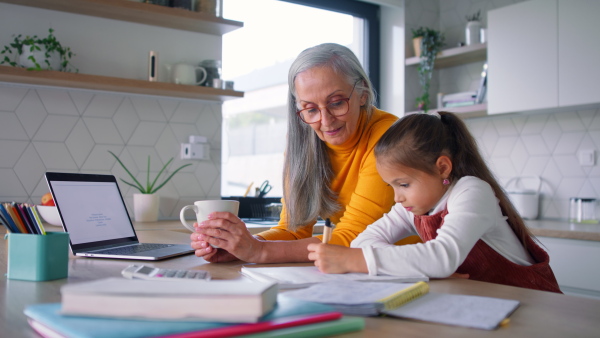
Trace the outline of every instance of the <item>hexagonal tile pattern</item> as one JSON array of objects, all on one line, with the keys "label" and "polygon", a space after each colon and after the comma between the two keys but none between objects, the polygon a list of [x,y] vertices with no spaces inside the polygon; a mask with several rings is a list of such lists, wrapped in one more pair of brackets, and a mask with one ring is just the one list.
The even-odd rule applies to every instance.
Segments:
[{"label": "hexagonal tile pattern", "polygon": [[[151,177],[155,176],[166,161],[173,157],[169,170],[188,162],[195,165],[186,168],[159,191],[161,198],[160,217],[166,219],[177,219],[180,207],[196,200],[209,198],[208,193],[214,198],[220,195],[220,156],[212,154],[215,159],[199,166],[199,161],[179,160],[180,143],[188,142],[189,135],[201,135],[196,124],[200,121],[204,131],[209,131],[210,142],[220,143],[220,105],[212,102],[118,94],[71,89],[52,89],[34,86],[28,87],[0,84],[0,193],[0,199],[36,203],[47,190],[43,175],[48,170],[71,172],[102,173],[112,173],[118,178],[129,180],[129,176],[107,151],[115,152],[137,178],[145,180],[148,154],[151,158]],[[132,209],[132,196],[137,190],[125,184],[119,183],[130,212]]]},{"label": "hexagonal tile pattern", "polygon": [[[222,174],[251,166],[254,148],[236,147],[234,156],[230,148],[226,164],[222,165],[222,109],[219,103],[194,100],[133,95],[74,89],[50,89],[46,87],[0,83],[0,199],[36,203],[47,190],[42,174],[49,170],[73,172],[112,173],[118,178],[129,179],[127,172],[109,155],[108,150],[115,152],[137,178],[145,179],[147,156],[151,155],[151,174],[156,175],[168,158],[175,158],[169,169],[185,163],[192,163],[160,190],[161,199],[160,218],[177,220],[180,208],[200,199],[220,198]],[[491,116],[465,120],[483,156],[500,183],[504,184],[515,176],[540,176],[542,180],[541,193],[541,218],[567,219],[569,197],[600,197],[600,108],[556,112]],[[464,40],[465,15],[506,6],[523,0],[406,0],[405,50],[412,51],[411,29],[423,26],[438,28],[446,34],[447,49]],[[432,82],[431,92],[473,90],[482,67],[479,62],[435,71]],[[179,159],[180,143],[187,143],[189,135],[200,135],[209,138],[211,161],[184,161]],[[415,98],[421,94],[415,67],[406,67],[405,82],[406,91],[404,101],[406,111],[414,111]],[[595,166],[585,167],[578,165],[577,151],[594,148],[597,157]],[[132,211],[132,196],[137,190],[125,184],[118,183],[128,207]],[[244,136],[241,141],[259,139],[250,127],[235,134]],[[260,145],[259,150],[278,151],[269,145]],[[487,27],[487,16],[483,14],[483,26]],[[269,158],[279,158],[279,154],[268,154]],[[264,142],[272,142],[273,138],[264,138]]]},{"label": "hexagonal tile pattern", "polygon": [[42,124],[48,114],[35,90],[30,90],[25,96],[14,112],[15,112],[19,120],[29,137],[33,137]]}]

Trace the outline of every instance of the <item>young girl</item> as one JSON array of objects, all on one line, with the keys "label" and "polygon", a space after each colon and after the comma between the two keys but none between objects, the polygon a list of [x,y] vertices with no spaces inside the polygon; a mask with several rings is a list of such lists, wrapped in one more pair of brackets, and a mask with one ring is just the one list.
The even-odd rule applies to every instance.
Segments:
[{"label": "young girl", "polygon": [[[463,122],[452,113],[442,112],[433,114],[415,114],[406,116],[392,125],[376,144],[375,151],[377,169],[383,180],[394,189],[396,205],[380,219],[366,228],[351,244],[351,248],[322,244],[308,245],[309,257],[321,271],[328,273],[362,272],[374,275],[425,275],[432,278],[445,278],[454,274],[475,280],[561,293],[549,263],[548,254],[534,242],[533,237],[484,162],[478,151],[476,143]],[[392,244],[400,239],[417,233],[425,243],[400,246]]]}]

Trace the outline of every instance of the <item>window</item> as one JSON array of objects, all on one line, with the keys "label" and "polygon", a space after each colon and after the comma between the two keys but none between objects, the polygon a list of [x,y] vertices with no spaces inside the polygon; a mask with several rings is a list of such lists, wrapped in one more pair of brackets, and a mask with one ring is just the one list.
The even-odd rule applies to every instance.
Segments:
[{"label": "window", "polygon": [[[273,188],[267,197],[277,197],[283,194],[282,182],[283,154],[285,147],[287,123],[287,76],[290,65],[302,50],[321,43],[333,42],[345,45],[352,49],[371,74],[371,80],[377,83],[379,71],[375,58],[376,52],[368,54],[364,51],[375,49],[366,47],[367,42],[378,44],[378,39],[368,37],[366,33],[375,31],[378,37],[378,24],[373,24],[378,7],[360,2],[323,0],[324,1],[226,0],[224,4],[225,18],[244,22],[244,28],[226,34],[223,38],[223,79],[234,81],[236,90],[245,91],[245,98],[227,101],[223,105],[222,169],[221,196],[243,196],[249,186],[253,184],[248,196],[254,196],[254,187],[258,187],[264,181],[268,179]],[[364,8],[354,8],[356,4],[368,6],[374,14],[371,19],[364,19]],[[366,29],[368,22],[372,28]]]}]

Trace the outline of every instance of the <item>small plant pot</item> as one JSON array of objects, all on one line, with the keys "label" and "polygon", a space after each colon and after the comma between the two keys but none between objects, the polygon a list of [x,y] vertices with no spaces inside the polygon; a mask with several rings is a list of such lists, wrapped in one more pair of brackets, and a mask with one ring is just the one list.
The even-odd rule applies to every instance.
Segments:
[{"label": "small plant pot", "polygon": [[482,26],[481,22],[477,21],[469,21],[466,26],[465,31],[465,33],[466,45],[470,45],[477,44],[481,43],[481,38],[480,34]]},{"label": "small plant pot", "polygon": [[35,63],[30,59],[31,55],[41,67],[42,69],[46,70],[50,69],[60,71],[61,69],[61,61],[60,54],[55,51],[50,53],[50,58],[48,58],[49,65],[44,61],[47,59],[45,55],[45,49],[43,48],[39,51],[35,51],[31,52],[28,47],[23,48],[23,53],[19,57],[19,63],[21,67],[28,68],[36,68]]},{"label": "small plant pot", "polygon": [[418,38],[413,38],[413,47],[415,54],[416,57],[420,57],[421,55],[421,49],[423,37],[416,37]]},{"label": "small plant pot", "polygon": [[134,210],[135,222],[156,222],[158,219],[159,207],[159,203],[160,199],[158,194],[143,194],[139,193],[137,194],[133,194]]}]

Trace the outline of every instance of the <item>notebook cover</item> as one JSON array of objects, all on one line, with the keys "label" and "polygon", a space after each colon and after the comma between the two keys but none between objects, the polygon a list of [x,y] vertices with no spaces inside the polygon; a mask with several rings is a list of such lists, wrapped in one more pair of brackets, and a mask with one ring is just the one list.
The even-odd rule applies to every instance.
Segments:
[{"label": "notebook cover", "polygon": [[[32,320],[41,324],[50,330],[56,333],[55,337],[90,338],[111,338],[115,337],[126,338],[160,336],[225,327],[239,324],[192,321],[173,321],[117,319],[93,317],[64,316],[60,314],[60,303],[29,305],[23,312]],[[327,305],[290,299],[279,298],[275,310],[262,319],[269,320],[291,316],[332,312],[333,308]]]},{"label": "notebook cover", "polygon": [[300,326],[248,335],[239,336],[245,338],[268,338],[272,337],[285,338],[304,338],[309,337],[313,338],[334,336],[346,333],[364,330],[365,322],[364,318],[358,317],[344,317],[338,320],[308,325]]}]

